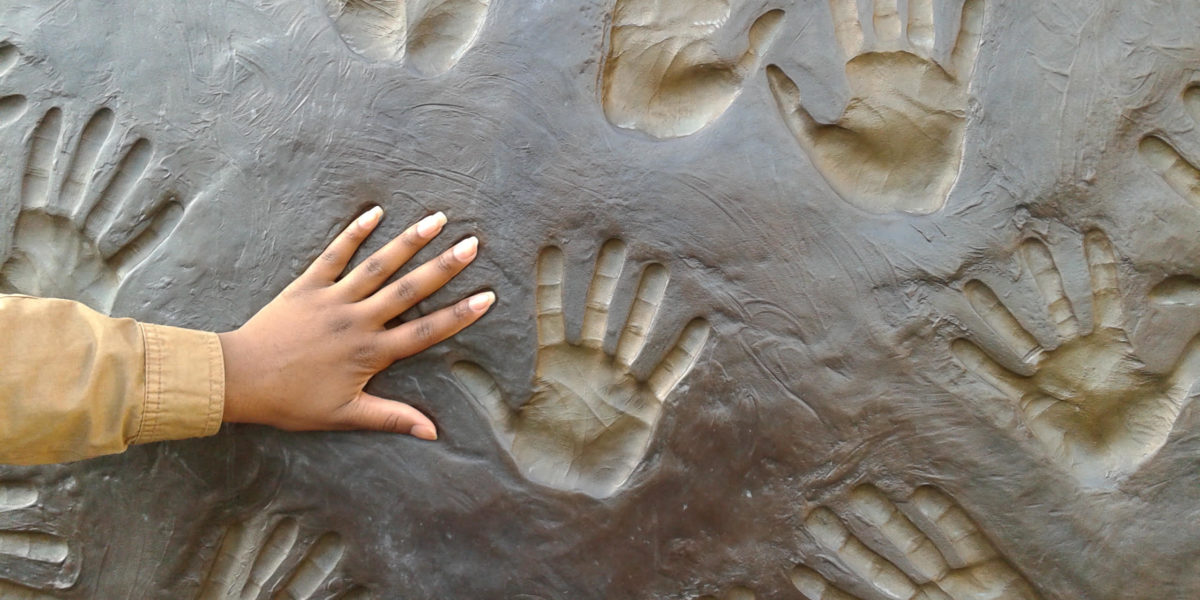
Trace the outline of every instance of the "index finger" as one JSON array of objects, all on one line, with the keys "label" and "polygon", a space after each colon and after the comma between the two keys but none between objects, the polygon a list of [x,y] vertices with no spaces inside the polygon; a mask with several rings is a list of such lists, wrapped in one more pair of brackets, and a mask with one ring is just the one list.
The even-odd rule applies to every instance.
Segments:
[{"label": "index finger", "polygon": [[350,260],[361,244],[377,226],[383,211],[381,207],[376,206],[360,216],[338,236],[314,262],[310,265],[301,278],[325,284],[332,284],[348,266]]}]

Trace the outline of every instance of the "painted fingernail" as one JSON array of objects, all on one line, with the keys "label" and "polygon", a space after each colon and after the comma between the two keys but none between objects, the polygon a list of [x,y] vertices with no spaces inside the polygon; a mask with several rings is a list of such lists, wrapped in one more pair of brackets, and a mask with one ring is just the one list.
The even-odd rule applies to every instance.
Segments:
[{"label": "painted fingernail", "polygon": [[496,299],[496,296],[494,292],[489,291],[474,295],[468,300],[468,304],[471,309],[476,312],[481,312],[485,311],[492,306]]},{"label": "painted fingernail", "polygon": [[446,216],[440,211],[423,219],[416,224],[416,231],[419,236],[425,238],[430,238],[437,234],[447,222]]},{"label": "painted fingernail", "polygon": [[378,221],[381,216],[383,211],[381,207],[376,206],[358,218],[357,222],[360,227],[371,227]]},{"label": "painted fingernail", "polygon": [[473,236],[459,242],[452,250],[453,255],[457,260],[466,261],[474,257],[478,248],[478,239]]},{"label": "painted fingernail", "polygon": [[411,428],[410,434],[422,440],[433,441],[437,440],[437,432],[431,425],[419,424]]}]

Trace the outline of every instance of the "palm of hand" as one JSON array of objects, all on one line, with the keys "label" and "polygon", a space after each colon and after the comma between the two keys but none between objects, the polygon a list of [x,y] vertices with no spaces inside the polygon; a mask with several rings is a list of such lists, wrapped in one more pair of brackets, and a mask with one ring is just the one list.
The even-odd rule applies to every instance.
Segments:
[{"label": "palm of hand", "polygon": [[[922,214],[942,208],[961,167],[969,80],[979,48],[979,31],[983,16],[982,0],[969,0],[963,8],[963,22],[952,61],[952,73],[933,60],[932,9],[930,3],[910,2],[913,18],[907,28],[909,40],[902,39],[899,18],[894,12],[875,16],[876,50],[862,52],[862,29],[854,2],[833,0],[835,26],[848,57],[846,72],[851,98],[839,120],[829,125],[818,124],[803,105],[797,85],[777,66],[768,66],[768,78],[774,97],[787,123],[818,169],[843,199],[859,208],[876,213],[899,211]],[[886,3],[877,2],[877,10]]]},{"label": "palm of hand", "polygon": [[613,240],[601,250],[589,294],[580,343],[566,341],[561,304],[563,257],[556,247],[545,250],[539,260],[538,330],[539,344],[531,398],[515,410],[504,402],[495,379],[479,366],[465,362],[454,365],[454,373],[470,396],[482,407],[500,441],[524,476],[539,484],[605,498],[613,493],[630,477],[645,455],[665,401],[694,365],[711,329],[703,319],[692,320],[684,329],[676,343],[645,380],[635,376],[635,368],[666,291],[668,273],[658,264],[645,269],[627,322],[614,355],[603,350],[609,310],[624,261],[624,245]]},{"label": "palm of hand", "polygon": [[1004,393],[1018,405],[1032,434],[1058,463],[1069,469],[1085,485],[1102,486],[1135,470],[1163,446],[1194,383],[1200,378],[1200,343],[1194,340],[1169,374],[1150,373],[1136,353],[1124,328],[1116,271],[1116,257],[1108,240],[1099,231],[1088,234],[1085,246],[1092,280],[1094,325],[1090,334],[1082,335],[1071,303],[1065,296],[1060,274],[1043,244],[1031,240],[1024,244],[1025,263],[1041,289],[1061,343],[1047,352],[984,284],[973,280],[964,290],[973,307],[1033,372],[1028,376],[1009,370],[970,341],[956,340],[951,350],[968,369]]}]

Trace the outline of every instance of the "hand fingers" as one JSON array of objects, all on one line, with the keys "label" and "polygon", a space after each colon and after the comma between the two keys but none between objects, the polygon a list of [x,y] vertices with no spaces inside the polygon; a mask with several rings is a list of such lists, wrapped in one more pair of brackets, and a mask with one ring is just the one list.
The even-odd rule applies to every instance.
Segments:
[{"label": "hand fingers", "polygon": [[489,291],[481,293],[460,301],[454,305],[391,329],[385,335],[385,344],[395,361],[418,353],[450,337],[476,321],[491,307],[495,300],[495,294]]},{"label": "hand fingers", "polygon": [[396,317],[439,289],[459,273],[475,259],[478,249],[478,239],[470,236],[434,259],[425,263],[373,295],[366,301],[372,314],[380,316],[386,321]]},{"label": "hand fingers", "polygon": [[300,278],[309,280],[314,283],[326,285],[332,284],[345,269],[353,255],[361,244],[377,225],[382,214],[382,208],[377,206],[362,215],[343,231],[310,266]]},{"label": "hand fingers", "polygon": [[355,300],[364,298],[375,292],[387,279],[406,263],[430,241],[440,233],[446,222],[444,213],[438,212],[423,219],[410,227],[356,267],[336,284]]},{"label": "hand fingers", "polygon": [[436,428],[430,419],[410,405],[363,393],[352,402],[339,409],[339,424],[347,429],[380,431],[413,435],[421,439],[432,441],[437,439]]}]

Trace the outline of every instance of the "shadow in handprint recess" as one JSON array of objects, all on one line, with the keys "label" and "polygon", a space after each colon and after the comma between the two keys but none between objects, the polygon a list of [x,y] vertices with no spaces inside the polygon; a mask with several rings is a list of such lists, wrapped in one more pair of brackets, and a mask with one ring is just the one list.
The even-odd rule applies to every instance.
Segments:
[{"label": "shadow in handprint recess", "polygon": [[416,72],[425,75],[436,75],[449,71],[474,44],[486,20],[490,0],[324,0],[327,12],[341,38],[354,53],[372,61],[404,62]]},{"label": "shadow in handprint recess", "polygon": [[114,113],[105,107],[94,113],[75,136],[63,131],[64,112],[54,107],[44,114],[30,137],[21,180],[21,209],[14,228],[12,248],[5,263],[0,268],[0,291],[78,300],[103,313],[110,311],[121,282],[168,238],[183,214],[182,204],[171,194],[157,195],[146,181],[153,154],[152,142],[144,138],[127,139],[116,130]]},{"label": "shadow in handprint recess", "polygon": [[818,123],[810,114],[794,81],[777,65],[767,66],[767,80],[785,121],[818,170],[846,202],[871,213],[904,212],[925,215],[942,209],[959,174],[963,158],[968,90],[979,49],[984,13],[984,0],[965,1],[958,37],[949,61],[942,64],[935,61],[935,12],[932,0],[908,0],[908,20],[900,17],[897,0],[873,0],[873,20],[863,21],[856,0],[831,0],[834,31],[847,57],[846,74],[851,97],[840,119],[832,124]]},{"label": "shadow in handprint recess", "polygon": [[468,394],[481,406],[502,444],[525,476],[537,483],[563,490],[579,491],[595,497],[609,497],[628,479],[645,455],[666,400],[694,366],[712,330],[706,320],[696,318],[686,325],[673,347],[643,380],[634,371],[661,307],[669,277],[665,266],[654,264],[644,270],[614,356],[604,350],[609,311],[625,260],[625,244],[615,240],[605,243],[599,254],[588,295],[579,344],[567,340],[561,300],[565,261],[559,248],[546,248],[539,258],[537,270],[537,313],[538,347],[532,396],[516,410],[504,402],[495,379],[478,365],[460,361],[452,370]]}]

